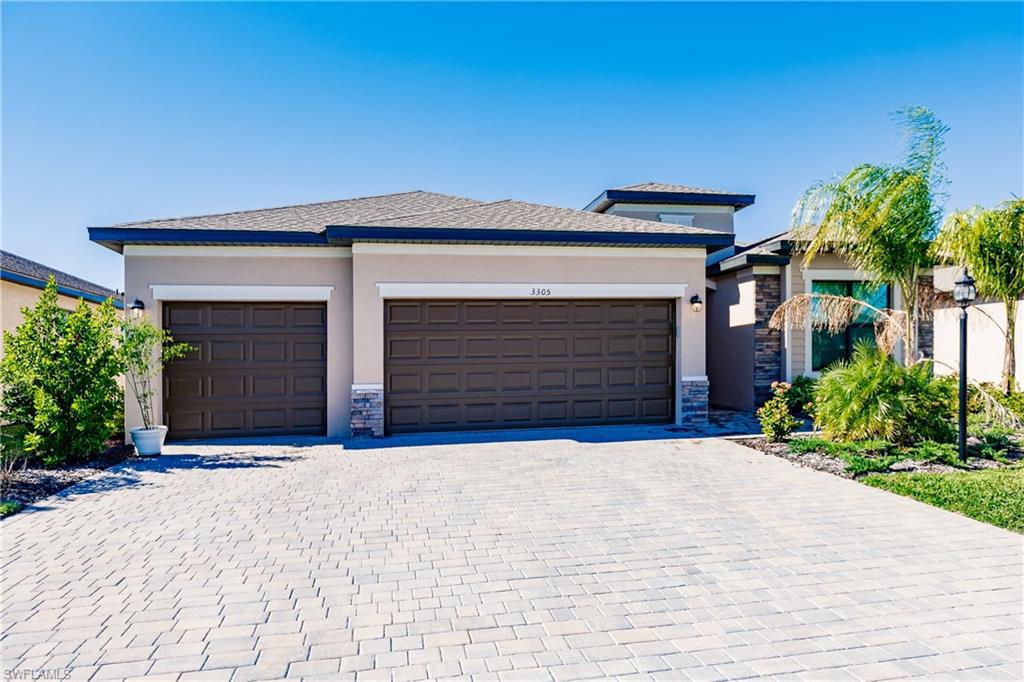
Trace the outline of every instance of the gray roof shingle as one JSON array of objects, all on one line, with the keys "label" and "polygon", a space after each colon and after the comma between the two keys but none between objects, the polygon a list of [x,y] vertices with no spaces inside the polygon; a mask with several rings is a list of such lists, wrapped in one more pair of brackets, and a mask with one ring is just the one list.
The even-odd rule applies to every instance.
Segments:
[{"label": "gray roof shingle", "polygon": [[52,275],[58,285],[89,294],[106,298],[117,297],[119,292],[55,269],[37,262],[6,251],[0,251],[0,270],[20,275],[45,282]]},{"label": "gray roof shingle", "polygon": [[721,234],[712,230],[623,217],[510,200],[503,200],[438,211],[374,220],[362,225],[376,227],[457,228],[479,228],[529,230],[551,230],[581,232],[610,232],[660,234]]},{"label": "gray roof shingle", "polygon": [[110,227],[137,229],[220,229],[254,231],[275,231],[320,232],[327,225],[365,224],[372,220],[397,216],[471,206],[482,202],[473,199],[423,191],[412,191],[400,193],[306,204],[205,215],[141,221],[116,224]]},{"label": "gray roof shingle", "polygon": [[677,184],[649,182],[634,184],[612,188],[616,190],[643,192],[676,193],[729,195],[734,195],[738,193],[730,191],[696,187]]}]

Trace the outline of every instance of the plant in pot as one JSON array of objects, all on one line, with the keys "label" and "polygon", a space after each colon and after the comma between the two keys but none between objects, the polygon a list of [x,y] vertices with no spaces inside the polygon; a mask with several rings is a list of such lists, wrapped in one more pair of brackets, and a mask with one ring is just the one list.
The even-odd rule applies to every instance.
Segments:
[{"label": "plant in pot", "polygon": [[120,350],[127,385],[137,401],[144,426],[131,428],[129,433],[139,456],[155,456],[160,454],[169,427],[155,423],[154,412],[155,384],[163,367],[167,362],[182,357],[192,349],[187,343],[174,343],[169,333],[153,324],[149,318],[141,315],[126,318],[123,323]]}]

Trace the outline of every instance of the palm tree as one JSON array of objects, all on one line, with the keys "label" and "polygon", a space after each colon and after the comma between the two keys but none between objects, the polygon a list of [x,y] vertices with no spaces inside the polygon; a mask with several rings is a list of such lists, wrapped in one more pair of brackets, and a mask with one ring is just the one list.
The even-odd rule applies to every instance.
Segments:
[{"label": "palm tree", "polygon": [[[906,135],[903,154],[897,164],[860,164],[838,179],[813,185],[795,206],[793,220],[794,239],[806,241],[805,263],[809,264],[819,254],[829,252],[839,255],[879,284],[893,283],[901,294],[907,313],[890,312],[881,322],[880,328],[896,327],[905,347],[904,362],[909,365],[918,359],[917,330],[921,312],[921,273],[932,265],[930,248],[939,228],[946,181],[940,157],[944,146],[943,138],[948,129],[931,111],[923,107],[907,107],[894,112],[891,116]],[[859,303],[825,306],[826,300],[815,302],[817,293],[791,299],[777,313],[773,326],[800,322],[799,307],[817,309],[801,316],[815,318],[814,326],[843,327],[849,323]],[[843,309],[846,320],[836,318],[823,323],[819,321],[824,308]]]},{"label": "palm tree", "polygon": [[1018,303],[1024,295],[1024,199],[1015,198],[989,210],[979,207],[951,214],[944,223],[935,244],[935,253],[942,260],[949,263],[966,266],[975,280],[979,294],[1002,301],[1005,307],[1006,320],[1002,389],[1008,393],[1013,390],[1016,361],[1015,352],[1015,326]]}]

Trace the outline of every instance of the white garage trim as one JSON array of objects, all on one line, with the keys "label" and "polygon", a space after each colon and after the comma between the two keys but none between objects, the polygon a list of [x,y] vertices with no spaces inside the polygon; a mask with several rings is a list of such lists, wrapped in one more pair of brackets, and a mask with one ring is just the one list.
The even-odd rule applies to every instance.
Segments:
[{"label": "white garage trim", "polygon": [[311,258],[351,258],[352,252],[350,247],[304,247],[282,246],[223,246],[151,245],[124,245],[123,256],[170,257],[288,257]]},{"label": "white garage trim", "polygon": [[441,298],[478,299],[615,298],[684,298],[687,284],[590,284],[537,282],[527,283],[376,283],[381,298],[401,298],[418,299]]},{"label": "white garage trim", "polygon": [[285,301],[295,302],[316,301],[326,301],[330,299],[334,286],[274,285],[150,285],[155,300],[166,301]]},{"label": "white garage trim", "polygon": [[552,246],[488,245],[371,243],[359,242],[352,245],[352,254],[419,255],[509,256],[546,257],[627,257],[691,259],[705,259],[706,251],[703,247],[695,248],[646,247]]}]

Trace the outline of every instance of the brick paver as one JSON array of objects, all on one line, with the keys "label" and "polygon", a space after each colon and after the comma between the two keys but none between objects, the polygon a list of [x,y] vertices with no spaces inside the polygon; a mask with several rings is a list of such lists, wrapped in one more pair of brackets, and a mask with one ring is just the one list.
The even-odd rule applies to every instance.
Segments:
[{"label": "brick paver", "polygon": [[446,678],[568,680],[608,676],[665,679],[729,679],[759,676],[823,680],[876,680],[915,676],[946,679],[1022,679],[1022,537],[853,482],[797,467],[722,440],[658,440],[596,443],[583,431],[563,434],[576,438],[490,443],[406,439],[338,445],[175,445],[159,460],[131,462],[3,522],[3,669],[71,669],[71,679],[153,678],[188,680],[242,680],[308,676],[337,680]]}]

